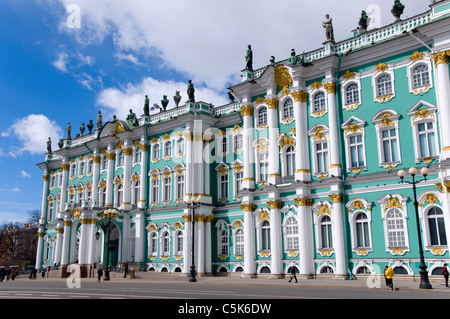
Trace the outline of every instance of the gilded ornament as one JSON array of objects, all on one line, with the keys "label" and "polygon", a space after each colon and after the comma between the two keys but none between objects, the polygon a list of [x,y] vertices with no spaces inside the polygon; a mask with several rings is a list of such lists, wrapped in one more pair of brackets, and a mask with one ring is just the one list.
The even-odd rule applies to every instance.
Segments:
[{"label": "gilded ornament", "polygon": [[353,203],[353,208],[359,210],[363,208],[364,208],[364,204],[360,201],[358,200]]},{"label": "gilded ornament", "polygon": [[242,211],[246,211],[253,212],[255,208],[255,205],[251,204],[242,204],[240,207],[240,208]]},{"label": "gilded ornament", "polygon": [[428,193],[427,195],[426,193],[425,200],[424,198],[425,202],[431,203],[429,204],[433,204],[438,201],[439,201],[439,200],[436,195],[435,195],[432,193]]},{"label": "gilded ornament", "polygon": [[266,102],[266,103],[268,107],[268,109],[277,109],[278,104],[278,100],[274,99],[268,99]]},{"label": "gilded ornament", "polygon": [[308,93],[306,92],[300,91],[296,91],[292,93],[292,95],[294,99],[294,101],[299,102],[303,102],[304,104],[307,100],[307,97]]},{"label": "gilded ornament", "polygon": [[311,206],[312,204],[312,198],[306,198],[296,197],[298,198],[294,198],[294,203],[295,203],[299,206]]},{"label": "gilded ornament", "polygon": [[336,92],[336,83],[332,82],[330,82],[325,84],[324,83],[324,88],[325,88],[328,94],[335,94]]},{"label": "gilded ornament", "polygon": [[355,77],[355,73],[350,70],[346,70],[345,75],[344,73],[343,77],[345,80],[351,79]]},{"label": "gilded ornament", "polygon": [[387,204],[385,207],[385,211],[391,208],[400,208],[398,209],[403,210],[403,208],[398,199],[394,197],[388,199]]},{"label": "gilded ornament", "polygon": [[381,62],[375,66],[375,69],[379,72],[384,72],[388,67],[386,63]]},{"label": "gilded ornament", "polygon": [[409,58],[410,61],[414,61],[423,59],[424,55],[424,53],[422,52],[418,52],[420,51],[415,50],[411,56]]},{"label": "gilded ornament", "polygon": [[265,211],[261,211],[257,220],[257,222],[261,221],[262,220],[266,220],[270,221],[270,217],[269,217],[267,212]]},{"label": "gilded ornament", "polygon": [[436,66],[443,63],[448,64],[448,60],[449,54],[448,56],[448,51],[438,51],[440,52],[433,53],[432,56],[435,62],[435,66]]},{"label": "gilded ornament", "polygon": [[107,153],[106,156],[107,159],[110,160],[114,160],[115,156],[115,153]]},{"label": "gilded ornament", "polygon": [[248,105],[246,106],[241,107],[241,116],[252,116],[253,114],[253,107]]},{"label": "gilded ornament", "polygon": [[316,214],[317,217],[323,214],[326,214],[331,215],[331,211],[329,209],[327,205],[323,204],[321,204]]},{"label": "gilded ornament", "polygon": [[293,81],[291,76],[288,70],[285,66],[281,64],[281,65],[278,66],[275,71],[275,80],[279,88],[282,88],[287,87],[293,84]]},{"label": "gilded ornament", "polygon": [[129,156],[131,156],[133,153],[133,149],[131,148],[125,148],[124,150],[123,148],[124,155]]},{"label": "gilded ornament", "polygon": [[315,133],[314,141],[319,140],[326,139],[326,136],[322,133],[323,129],[323,127],[320,127],[320,126],[316,128]]},{"label": "gilded ornament", "polygon": [[333,193],[328,196],[331,201],[332,199],[333,203],[342,203],[343,197],[343,195],[338,193]]},{"label": "gilded ornament", "polygon": [[280,209],[282,205],[282,202],[280,201],[269,201],[265,203],[272,209]]},{"label": "gilded ornament", "polygon": [[313,81],[315,82],[311,83],[311,87],[314,89],[318,89],[322,87],[322,83],[319,81]]}]

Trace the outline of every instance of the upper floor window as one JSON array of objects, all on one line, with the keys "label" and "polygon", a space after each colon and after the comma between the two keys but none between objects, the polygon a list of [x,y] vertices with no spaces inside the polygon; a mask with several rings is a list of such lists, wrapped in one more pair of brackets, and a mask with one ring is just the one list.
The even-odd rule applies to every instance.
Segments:
[{"label": "upper floor window", "polygon": [[293,102],[291,98],[289,98],[284,102],[283,109],[283,119],[293,118],[294,116],[293,106]]},{"label": "upper floor window", "polygon": [[420,64],[412,69],[413,84],[413,88],[417,88],[429,85],[430,84],[430,80],[429,75],[428,66],[424,64]]},{"label": "upper floor window", "polygon": [[117,166],[123,166],[124,164],[124,152],[122,151],[120,151],[119,155],[118,153],[117,162]]},{"label": "upper floor window", "polygon": [[436,141],[434,125],[433,121],[429,121],[421,123],[417,125],[419,145],[420,151],[420,158],[435,156],[437,155]]},{"label": "upper floor window", "polygon": [[293,146],[289,146],[286,150],[286,176],[294,176],[295,172],[295,149]]},{"label": "upper floor window", "polygon": [[152,159],[155,160],[159,159],[160,157],[160,146],[161,145],[157,144],[155,146],[154,144],[152,155]]},{"label": "upper floor window", "polygon": [[165,143],[164,148],[164,157],[171,157],[172,153],[172,143],[173,142],[169,141]]},{"label": "upper floor window", "polygon": [[364,151],[363,141],[362,134],[356,134],[349,137],[349,141],[350,161],[350,166],[353,168],[365,166]]},{"label": "upper floor window", "polygon": [[347,85],[345,89],[345,104],[351,104],[358,103],[359,101],[359,89],[358,84],[354,83],[350,83],[352,84]]},{"label": "upper floor window", "polygon": [[258,126],[267,124],[267,107],[263,106],[259,109],[257,119],[257,124]]},{"label": "upper floor window", "polygon": [[140,147],[136,147],[134,157],[134,162],[137,163],[141,162],[142,153],[142,149]]},{"label": "upper floor window", "polygon": [[236,153],[242,151],[243,147],[243,135],[240,133],[239,133],[234,136],[234,143],[235,151]]},{"label": "upper floor window", "polygon": [[313,112],[318,112],[324,110],[325,110],[326,106],[325,101],[325,93],[321,91],[320,91],[313,95]]},{"label": "upper floor window", "polygon": [[388,74],[384,74],[379,77],[378,77],[376,81],[377,89],[377,97],[381,97],[392,94],[393,93],[392,88],[392,83],[391,76]]}]

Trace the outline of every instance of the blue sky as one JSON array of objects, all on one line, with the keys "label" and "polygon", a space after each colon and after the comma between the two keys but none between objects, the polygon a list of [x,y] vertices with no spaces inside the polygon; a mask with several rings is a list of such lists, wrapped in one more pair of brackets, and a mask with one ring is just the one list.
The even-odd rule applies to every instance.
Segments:
[{"label": "blue sky", "polygon": [[[254,68],[266,66],[272,54],[279,60],[289,57],[292,47],[299,53],[320,48],[325,38],[322,21],[328,12],[333,19],[336,41],[350,37],[362,10],[370,9],[382,26],[395,21],[390,12],[393,0],[372,1],[360,0],[323,0],[320,4],[295,0],[235,0],[223,1],[197,0],[193,1],[179,0],[1,0],[0,5],[0,149],[0,224],[5,222],[25,221],[29,210],[40,209],[42,196],[42,171],[35,165],[45,159],[46,141],[51,135],[54,149],[59,138],[64,136],[67,122],[71,122],[73,136],[82,122],[95,121],[97,110],[102,110],[105,122],[114,114],[123,119],[131,107],[139,116],[142,112],[144,94],[148,94],[152,103],[159,103],[165,93],[170,99],[177,89],[186,97],[186,83],[191,78],[196,86],[196,99],[217,105],[228,103],[225,88],[240,81],[240,71],[245,65],[244,55],[247,45],[251,43],[254,53]],[[428,10],[428,0],[402,0],[406,7],[403,19]]]}]

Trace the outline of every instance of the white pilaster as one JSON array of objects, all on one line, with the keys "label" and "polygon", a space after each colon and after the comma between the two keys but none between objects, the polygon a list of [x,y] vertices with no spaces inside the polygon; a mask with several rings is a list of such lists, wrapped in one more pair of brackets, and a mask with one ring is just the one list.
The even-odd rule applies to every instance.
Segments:
[{"label": "white pilaster", "polygon": [[450,158],[450,126],[445,124],[450,121],[450,77],[448,64],[448,58],[447,51],[440,51],[433,54],[433,56],[435,63],[435,67],[436,87],[438,106],[441,134],[442,160]]},{"label": "white pilaster", "polygon": [[266,101],[268,106],[267,113],[268,118],[269,140],[269,152],[268,179],[268,183],[275,185],[276,183],[276,178],[280,177],[279,170],[279,153],[278,138],[279,134],[278,121],[278,100],[274,99],[270,99]]},{"label": "white pilaster", "polygon": [[244,211],[244,277],[252,278],[256,276],[255,263],[255,232],[253,211],[255,206],[252,204],[242,204],[240,209]]},{"label": "white pilaster", "polygon": [[269,201],[268,200],[267,204],[270,208],[270,221],[271,243],[271,267],[272,265],[271,273],[271,277],[280,278],[283,272],[282,267],[282,247],[281,224],[281,213],[280,215],[281,202],[277,200]]},{"label": "white pilaster", "polygon": [[335,249],[336,271],[335,277],[339,279],[344,279],[348,277],[346,257],[345,241],[344,222],[344,210],[343,212],[342,194],[338,193],[334,193],[328,196],[333,201],[332,220],[333,244]]},{"label": "white pilaster", "polygon": [[311,179],[309,157],[304,155],[305,150],[309,149],[308,142],[307,115],[307,108],[306,104],[307,98],[307,92],[297,91],[293,93],[294,101],[294,110],[295,126],[296,134],[295,138],[296,146],[296,154],[295,158],[296,162],[296,166],[295,179],[301,181],[310,181]]},{"label": "white pilaster", "polygon": [[241,109],[241,115],[243,119],[243,146],[244,170],[243,175],[242,188],[250,189],[254,189],[255,185],[254,181],[253,166],[253,150],[252,146],[253,140],[253,116],[252,118],[253,111],[253,107],[249,106],[243,106]]},{"label": "white pilaster", "polygon": [[339,127],[337,111],[336,94],[336,85],[334,82],[328,82],[324,86],[327,91],[328,112],[329,122],[329,141],[330,159],[330,163],[329,174],[336,176],[341,176],[341,162],[339,142]]}]

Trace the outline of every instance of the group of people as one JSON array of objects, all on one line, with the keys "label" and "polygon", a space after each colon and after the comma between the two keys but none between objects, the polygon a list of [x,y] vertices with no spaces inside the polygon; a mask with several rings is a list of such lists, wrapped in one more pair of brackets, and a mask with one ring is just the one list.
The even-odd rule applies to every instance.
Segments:
[{"label": "group of people", "polygon": [[19,269],[11,268],[6,270],[4,267],[0,272],[0,282],[2,282],[6,279],[7,280],[14,280],[17,275],[19,274]]}]

